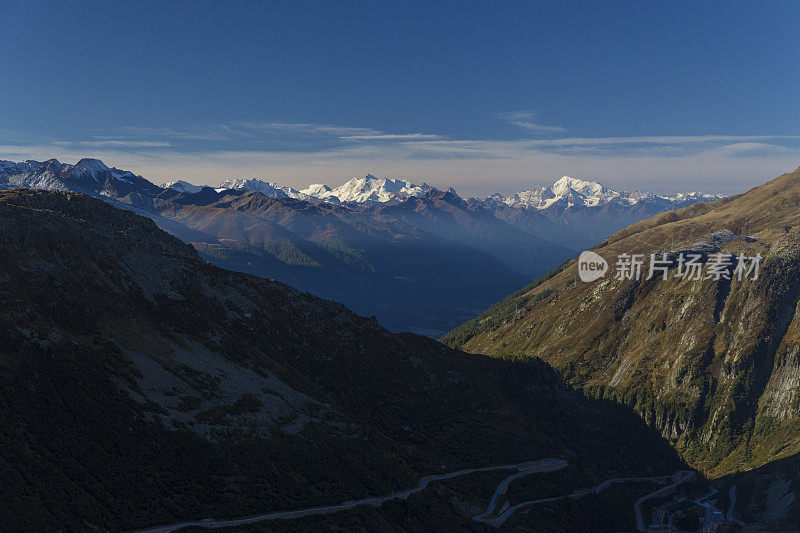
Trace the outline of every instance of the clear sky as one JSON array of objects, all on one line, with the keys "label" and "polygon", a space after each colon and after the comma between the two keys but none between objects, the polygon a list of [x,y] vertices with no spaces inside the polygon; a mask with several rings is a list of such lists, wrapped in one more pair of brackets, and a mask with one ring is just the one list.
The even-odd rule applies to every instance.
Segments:
[{"label": "clear sky", "polygon": [[667,192],[686,189],[735,193],[800,165],[800,3],[792,1],[746,2],[475,2],[217,1],[101,2],[3,0],[0,7],[0,159],[58,158],[69,163],[88,155],[159,181],[173,177],[211,185],[229,177],[260,177],[299,187],[316,181],[336,185],[353,176],[370,173],[454,187],[464,194],[511,192],[554,181],[563,174],[596,179],[613,186]]}]

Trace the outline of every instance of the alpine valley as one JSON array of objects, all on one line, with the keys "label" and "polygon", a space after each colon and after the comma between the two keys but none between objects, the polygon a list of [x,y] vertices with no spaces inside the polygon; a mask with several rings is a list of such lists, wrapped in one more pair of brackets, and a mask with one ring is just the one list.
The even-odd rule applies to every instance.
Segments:
[{"label": "alpine valley", "polygon": [[800,2],[618,2],[196,1],[0,0],[0,299],[0,533],[800,533],[800,45]]},{"label": "alpine valley", "polygon": [[256,179],[226,179],[213,189],[178,180],[158,186],[131,172],[109,167],[97,159],[83,159],[74,165],[51,161],[0,162],[0,189],[25,188],[81,192],[153,219],[159,227],[192,244],[204,259],[224,268],[275,279],[316,295],[342,302],[359,314],[374,317],[391,331],[410,331],[435,337],[480,313],[495,302],[619,229],[662,212],[719,198],[699,193],[667,195],[616,192],[594,182],[563,177],[550,187],[540,187],[508,196],[496,194],[482,199],[460,197],[452,188],[446,191],[404,180],[379,178],[369,175],[351,180],[336,188],[318,183],[299,190]]},{"label": "alpine valley", "polygon": [[[707,263],[712,254],[760,254],[764,260],[757,278],[685,279],[618,279],[612,275],[589,283],[578,281],[576,260],[570,259],[436,341],[413,333],[394,333],[338,304],[270,279],[210,264],[208,250],[253,250],[224,240],[244,235],[263,245],[275,237],[335,235],[342,242],[411,242],[409,254],[426,244],[478,253],[515,272],[496,255],[457,241],[458,230],[482,222],[474,240],[488,250],[497,239],[513,244],[511,230],[536,238],[498,217],[504,208],[542,217],[554,204],[547,190],[505,199],[463,200],[453,192],[402,184],[400,197],[348,201],[267,196],[268,190],[164,188],[91,159],[72,167],[54,162],[5,164],[8,189],[0,193],[0,517],[8,530],[117,530],[231,526],[252,531],[339,530],[426,531],[432,523],[446,530],[645,531],[650,523],[664,525],[667,502],[685,509],[669,515],[674,527],[696,531],[702,520],[758,530],[789,530],[800,523],[800,452],[797,309],[800,299],[800,168],[743,194],[661,213],[614,233],[592,249],[601,256],[696,253]],[[572,209],[650,202],[565,178],[548,190],[555,195],[566,182]],[[377,189],[397,189],[389,180]]]}]

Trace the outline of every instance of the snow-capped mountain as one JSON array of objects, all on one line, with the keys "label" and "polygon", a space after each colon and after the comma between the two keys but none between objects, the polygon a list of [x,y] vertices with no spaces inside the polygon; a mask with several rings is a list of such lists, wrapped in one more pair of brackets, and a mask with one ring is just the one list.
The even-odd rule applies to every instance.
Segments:
[{"label": "snow-capped mountain", "polygon": [[107,166],[98,159],[84,158],[73,165],[61,163],[56,159],[39,162],[30,160],[23,162],[0,161],[0,189],[19,188],[29,188],[49,190],[75,191],[108,197],[124,196],[131,193],[145,193],[153,195],[162,189],[147,180],[130,172]]},{"label": "snow-capped mountain", "polygon": [[322,199],[326,199],[332,196],[336,198],[341,202],[352,202],[363,203],[368,202],[383,203],[398,199],[421,196],[434,188],[424,183],[418,186],[407,180],[386,178],[378,178],[368,173],[364,178],[354,178],[342,185],[330,191],[330,195],[324,194]]},{"label": "snow-capped mountain", "polygon": [[717,200],[723,196],[696,192],[662,195],[641,191],[629,192],[613,190],[597,182],[564,176],[549,187],[538,187],[511,195],[494,194],[482,199],[470,198],[469,203],[488,209],[496,217],[539,237],[576,249],[589,248],[620,229],[663,212],[688,206],[695,203]]},{"label": "snow-capped mountain", "polygon": [[222,182],[216,189],[219,192],[230,189],[249,190],[259,192],[273,198],[293,198],[305,200],[319,200],[332,203],[343,203],[347,202],[364,203],[385,203],[393,200],[421,196],[435,188],[425,184],[417,185],[407,180],[387,178],[380,178],[368,174],[363,177],[350,180],[338,187],[334,188],[324,184],[313,184],[300,191],[286,186],[280,186],[274,182],[268,182],[257,179],[229,179]]},{"label": "snow-capped mountain", "polygon": [[[500,221],[535,237],[576,250],[592,246],[621,228],[668,210],[680,208],[699,202],[716,200],[722,196],[696,192],[661,195],[640,191],[616,191],[597,182],[564,176],[550,186],[535,187],[509,196],[494,194],[484,198],[462,199],[452,188],[445,192],[426,184],[418,185],[404,179],[379,178],[370,174],[350,180],[335,188],[322,184],[313,184],[300,191],[274,182],[257,179],[226,179],[215,188],[205,188],[180,179],[166,183],[160,187],[131,172],[109,167],[97,159],[84,158],[74,165],[60,163],[56,160],[13,162],[0,160],[0,189],[17,188],[30,188],[77,191],[140,207],[152,207],[154,198],[169,190],[185,195],[193,195],[205,191],[211,194],[224,195],[228,191],[253,191],[277,200],[295,200],[319,204],[334,204],[372,216],[385,207],[389,207],[393,217],[408,218],[404,211],[415,209],[413,199],[447,203]],[[426,228],[435,234],[441,224]],[[214,201],[207,194],[202,201]]]},{"label": "snow-capped mountain", "polygon": [[167,182],[162,184],[161,187],[165,189],[172,189],[177,191],[183,193],[193,194],[201,191],[203,187],[201,186],[195,185],[183,180],[174,180],[176,181]]},{"label": "snow-capped mountain", "polygon": [[[542,211],[598,207],[614,204],[620,206],[633,206],[643,203],[656,205],[665,210],[684,206],[695,202],[716,200],[723,196],[693,192],[662,195],[641,191],[630,192],[613,190],[597,182],[564,176],[550,186],[540,186],[510,195],[492,194],[482,199],[470,198],[471,203],[493,208],[501,204],[508,207]],[[363,177],[354,178],[335,188],[322,184],[313,184],[301,190],[258,179],[226,179],[213,189],[219,193],[229,190],[245,190],[258,192],[273,198],[287,198],[334,203],[380,204],[425,195],[437,189],[425,183],[418,185],[406,179],[381,178],[368,174]],[[99,192],[105,180],[111,177],[116,181],[130,184],[146,182],[148,191],[156,186],[131,172],[109,167],[97,159],[84,158],[74,165],[64,164],[55,159],[40,162],[31,160],[20,162],[0,160],[0,185],[22,187],[63,190],[76,186],[83,190]],[[161,184],[160,189],[170,189],[187,194],[199,193],[204,187],[181,180],[175,180]],[[458,195],[451,187],[448,192]]]},{"label": "snow-capped mountain", "polygon": [[[696,192],[661,195],[641,191],[629,192],[613,190],[597,182],[564,176],[550,186],[541,186],[510,195],[494,194],[481,199],[470,198],[470,202],[494,209],[500,204],[517,209],[559,211],[565,209],[595,208],[611,204],[630,207],[641,203],[652,204],[662,211],[702,201],[710,201],[723,197]],[[313,184],[299,191],[291,187],[281,186],[275,182],[256,179],[227,179],[214,189],[218,192],[229,190],[246,190],[259,192],[271,198],[291,198],[309,201],[321,201],[331,203],[381,204],[425,195],[437,189],[425,183],[419,186],[406,179],[379,178],[369,173],[363,177],[354,178],[335,188],[325,184]],[[161,185],[186,193],[197,193],[203,188],[180,180]],[[451,187],[448,192],[457,194]]]},{"label": "snow-capped mountain", "polygon": [[313,184],[300,191],[303,194],[310,198],[314,198],[328,202],[335,203],[341,203],[330,186],[323,184]]},{"label": "snow-capped mountain", "polygon": [[275,182],[269,182],[256,179],[240,179],[236,178],[223,180],[216,189],[219,193],[225,190],[248,190],[262,193],[266,196],[274,198],[297,198],[304,199],[304,195],[299,191],[290,187],[281,187]]},{"label": "snow-capped mountain", "polygon": [[657,195],[652,193],[637,191],[632,193],[615,191],[594,181],[588,181],[564,176],[549,187],[538,187],[508,196],[494,194],[485,199],[491,203],[501,202],[511,207],[530,209],[544,210],[555,206],[566,208],[578,207],[599,207],[613,202],[623,205],[632,206],[644,201],[662,204],[669,209],[669,204],[679,204],[685,202],[711,201],[721,198],[721,195],[712,195],[695,192],[672,195]]},{"label": "snow-capped mountain", "polygon": [[16,162],[4,160],[0,160],[0,175],[13,175],[33,172],[39,168],[43,163],[33,160],[29,160],[22,162]]}]

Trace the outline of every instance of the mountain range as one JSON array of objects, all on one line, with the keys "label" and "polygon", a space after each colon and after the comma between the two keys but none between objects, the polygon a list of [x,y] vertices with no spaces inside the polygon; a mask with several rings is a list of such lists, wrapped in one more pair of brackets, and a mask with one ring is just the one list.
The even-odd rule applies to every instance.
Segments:
[{"label": "mountain range", "polygon": [[495,195],[482,199],[460,197],[453,189],[443,191],[425,184],[418,186],[406,180],[382,179],[369,175],[349,181],[338,188],[315,184],[301,191],[256,179],[228,179],[213,189],[178,180],[159,186],[131,172],[109,167],[97,159],[82,159],[73,166],[56,160],[16,162],[0,161],[0,188],[30,188],[82,192],[152,218],[162,228],[195,246],[205,259],[223,267],[276,279],[320,296],[340,301],[362,315],[376,316],[381,324],[395,331],[412,331],[436,337],[474,316],[499,299],[624,226],[666,210],[712,199],[699,193],[665,196],[643,193],[618,193],[598,184],[564,177],[549,188],[539,188],[507,197]]},{"label": "mountain range", "polygon": [[[577,259],[569,261],[443,337],[446,344],[472,352],[504,357],[541,358],[560,371],[566,380],[592,397],[609,398],[629,406],[673,444],[690,465],[745,492],[747,521],[758,522],[769,531],[793,530],[800,521],[800,415],[800,230],[800,172],[799,168],[739,195],[664,213],[616,232],[591,250],[614,267],[622,257],[660,258],[667,272],[648,277],[646,268],[640,278],[609,273],[593,282],[580,281]],[[693,255],[704,270],[701,276],[687,276],[680,258]],[[736,271],[740,257],[759,258],[757,272],[752,258],[744,275]],[[707,275],[714,264],[718,275]]]},{"label": "mountain range", "polygon": [[[422,476],[558,457],[569,465],[563,471],[539,475],[545,485],[517,483],[502,503],[571,492],[609,479],[663,475],[686,467],[662,438],[630,411],[609,401],[587,398],[570,388],[542,361],[505,361],[450,349],[427,337],[387,332],[372,319],[357,316],[340,304],[318,298],[275,281],[218,268],[205,262],[195,249],[158,228],[152,220],[77,192],[13,190],[0,192],[0,521],[4,530],[129,530],[191,520],[236,518],[373,497],[416,486]],[[494,530],[472,518],[488,505],[496,484],[512,472],[478,472],[382,505],[274,523],[276,529],[420,531],[433,525],[448,530]],[[587,530],[601,520],[605,531],[630,529],[634,523],[633,502],[654,483],[642,482],[631,490],[611,490],[513,515],[512,528]]]},{"label": "mountain range", "polygon": [[[486,210],[495,217],[531,235],[576,250],[588,248],[619,229],[662,212],[704,202],[720,199],[723,195],[695,192],[661,195],[642,191],[626,192],[615,191],[596,182],[564,176],[550,186],[541,186],[507,196],[498,193],[482,198],[461,198],[452,187],[446,191],[472,208]],[[403,179],[379,178],[369,174],[361,178],[354,178],[335,188],[322,184],[313,184],[302,191],[257,179],[227,179],[214,188],[217,192],[233,189],[256,191],[274,198],[292,198],[312,202],[377,205],[402,203],[406,200],[443,192],[425,183],[418,185]],[[182,192],[199,192],[202,187],[182,181],[174,181],[161,185]],[[524,265],[523,272],[529,272],[531,265]]]},{"label": "mountain range", "polygon": [[[612,203],[631,206],[640,203],[654,203],[673,208],[687,202],[708,201],[723,197],[696,192],[662,195],[638,191],[632,193],[614,191],[596,182],[564,176],[549,187],[542,186],[507,196],[497,193],[488,196],[483,199],[470,198],[474,203],[487,202],[494,204],[500,202],[512,207],[541,210],[545,210],[556,204],[562,207],[596,207]],[[361,178],[353,178],[342,185],[334,188],[324,184],[313,184],[301,190],[254,178],[246,179],[225,179],[214,189],[218,191],[229,189],[240,189],[256,191],[275,198],[292,198],[306,200],[318,200],[335,203],[382,203],[422,196],[436,188],[424,183],[417,185],[405,179],[380,178],[368,174]],[[182,192],[199,192],[203,186],[192,184],[182,180],[162,183],[161,188],[172,188]],[[447,192],[458,194],[451,187]]]},{"label": "mountain range", "polygon": [[[281,186],[276,182],[265,181],[255,178],[246,179],[236,178],[223,180],[218,186],[213,188],[219,192],[230,189],[246,190],[259,192],[273,198],[291,198],[309,201],[322,201],[332,203],[383,203],[415,196],[421,196],[435,188],[423,183],[420,187],[407,180],[386,178],[379,178],[369,174],[361,178],[354,178],[339,187],[333,188],[324,184],[313,184],[302,190],[298,190],[287,186]],[[194,185],[183,180],[162,183],[162,188],[170,188],[183,192],[199,192],[203,186]]]}]

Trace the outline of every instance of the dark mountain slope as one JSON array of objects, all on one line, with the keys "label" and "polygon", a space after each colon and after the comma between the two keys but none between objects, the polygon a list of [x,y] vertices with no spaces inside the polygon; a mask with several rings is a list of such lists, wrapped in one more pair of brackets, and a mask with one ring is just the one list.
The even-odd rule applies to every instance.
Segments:
[{"label": "dark mountain slope", "polygon": [[[569,390],[541,361],[513,362],[460,353],[421,336],[392,334],[338,304],[316,298],[273,281],[219,269],[201,260],[192,248],[158,229],[152,221],[80,194],[18,190],[0,193],[0,518],[3,530],[127,529],[188,518],[228,517],[342,501],[415,485],[420,474],[555,456],[565,456],[588,484],[609,475],[667,473],[680,464],[663,441],[626,410],[601,401],[589,401]],[[448,520],[457,527],[476,527],[453,507],[447,517],[427,515],[424,506],[413,511],[421,523]]]}]

